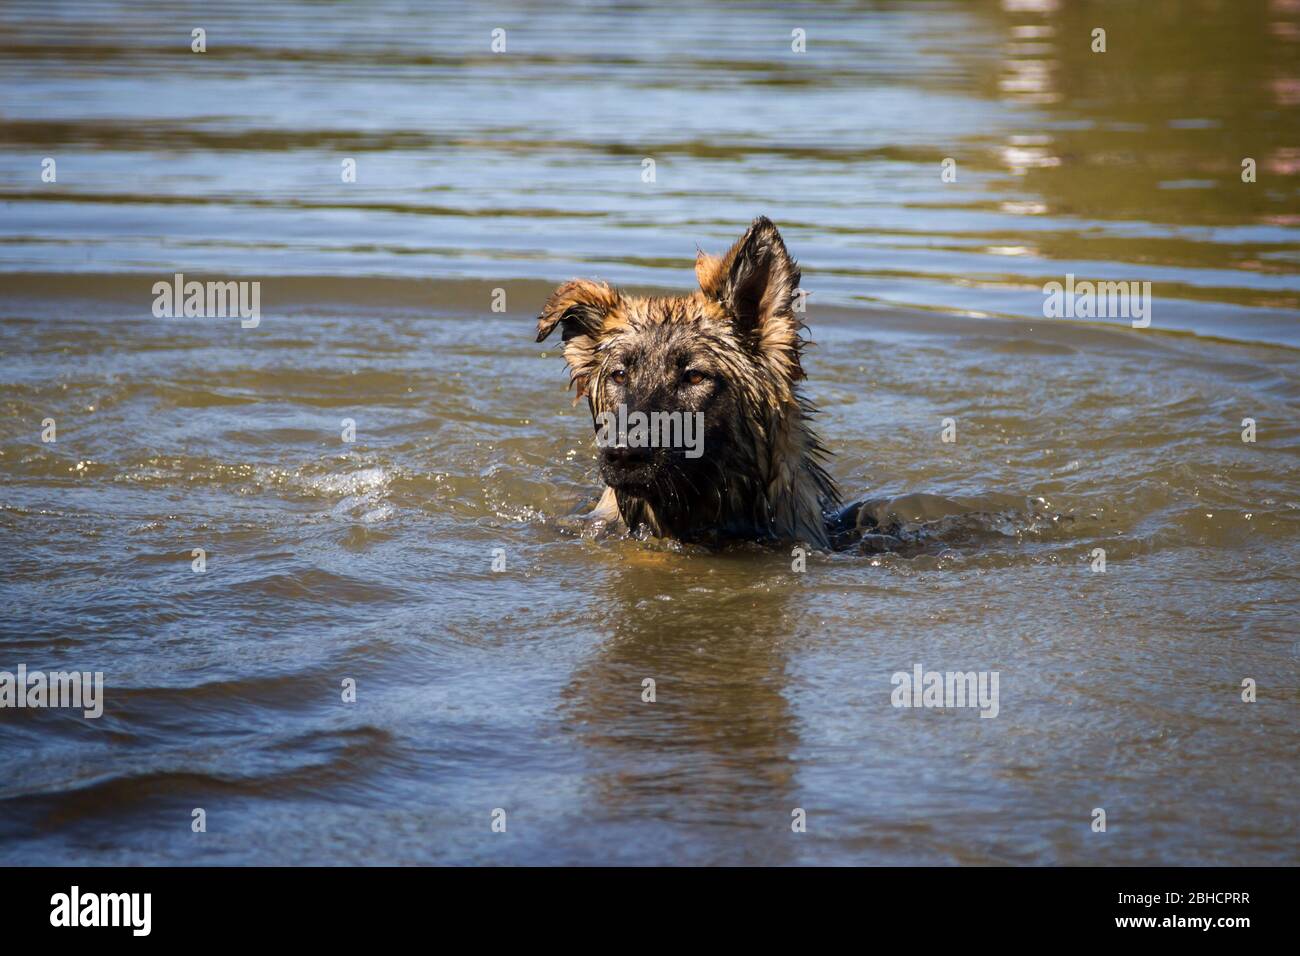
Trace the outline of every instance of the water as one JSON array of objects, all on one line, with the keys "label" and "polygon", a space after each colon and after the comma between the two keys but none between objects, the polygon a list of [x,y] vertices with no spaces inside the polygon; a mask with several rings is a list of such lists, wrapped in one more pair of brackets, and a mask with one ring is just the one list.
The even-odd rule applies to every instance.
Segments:
[{"label": "water", "polygon": [[[0,13],[0,406],[9,425],[0,436],[0,668],[104,670],[106,714],[96,722],[64,711],[0,711],[0,861],[7,863],[1297,863],[1296,590],[1300,370],[1297,9],[1289,3],[1161,4],[951,3],[760,8],[661,4],[647,7],[230,5],[161,12],[108,4],[8,4]],[[804,266],[813,337],[808,382],[844,493],[875,498],[922,543],[888,553],[811,555],[801,575],[784,549],[717,552],[571,534],[564,517],[598,490],[589,419],[568,401],[555,344],[533,345],[533,317],[555,282],[587,274],[638,287],[686,288],[696,245],[720,250],[759,212],[773,217]],[[1153,327],[1043,319],[1042,285],[1066,277],[1153,282]],[[174,274],[262,280],[262,321],[153,318],[151,285]],[[891,674],[924,669],[1000,672],[1000,714],[892,708]],[[1105,55],[1087,46],[1097,18],[1109,31]],[[207,29],[208,53],[188,52],[193,27]],[[1258,182],[1241,183],[1241,158],[1257,160]],[[489,52],[493,28],[507,29],[507,53]],[[790,832],[792,808],[807,810],[808,832]],[[793,28],[807,30],[808,53],[790,52]],[[341,183],[342,159],[357,159],[358,182]],[[1108,832],[1090,832],[1093,808],[1106,808]],[[57,160],[57,182],[39,180],[44,156]],[[57,420],[57,443],[39,441],[44,418]],[[493,809],[507,810],[507,833],[490,832]],[[190,832],[195,807],[206,809],[208,833]],[[957,182],[939,180],[944,157],[956,158]]]}]

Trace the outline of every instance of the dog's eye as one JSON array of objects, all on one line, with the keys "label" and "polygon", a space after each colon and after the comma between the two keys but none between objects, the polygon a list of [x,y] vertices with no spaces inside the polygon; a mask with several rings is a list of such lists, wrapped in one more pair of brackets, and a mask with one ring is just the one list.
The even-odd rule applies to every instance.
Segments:
[{"label": "dog's eye", "polygon": [[621,386],[626,382],[626,371],[623,369],[615,369],[610,374],[610,379],[616,384]]},{"label": "dog's eye", "polygon": [[698,370],[689,370],[683,375],[683,380],[687,385],[694,386],[701,384],[710,377],[703,372]]}]

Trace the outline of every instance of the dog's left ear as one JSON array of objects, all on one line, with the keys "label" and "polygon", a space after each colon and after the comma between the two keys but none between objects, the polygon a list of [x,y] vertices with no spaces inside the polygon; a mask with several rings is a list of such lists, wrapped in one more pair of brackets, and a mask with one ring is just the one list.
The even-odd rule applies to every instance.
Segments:
[{"label": "dog's left ear", "polygon": [[794,310],[801,274],[797,263],[791,258],[775,225],[767,217],[759,217],[725,255],[716,258],[702,253],[697,257],[696,272],[703,292],[723,305],[731,315],[736,330],[764,358],[774,362],[793,380],[805,377],[800,362],[801,340],[799,334],[802,324]]},{"label": "dog's left ear", "polygon": [[547,300],[538,319],[536,342],[543,342],[560,324],[564,348],[564,356],[570,371],[570,382],[576,388],[575,402],[585,394],[587,384],[595,370],[597,345],[606,325],[614,316],[620,301],[619,293],[605,283],[583,280],[573,280],[558,287]]},{"label": "dog's left ear", "polygon": [[600,331],[605,321],[618,302],[618,293],[605,283],[585,280],[573,280],[558,287],[547,300],[538,319],[536,342],[540,343],[548,337],[557,325],[562,323],[562,337],[565,342],[576,336],[583,335],[595,337]]}]

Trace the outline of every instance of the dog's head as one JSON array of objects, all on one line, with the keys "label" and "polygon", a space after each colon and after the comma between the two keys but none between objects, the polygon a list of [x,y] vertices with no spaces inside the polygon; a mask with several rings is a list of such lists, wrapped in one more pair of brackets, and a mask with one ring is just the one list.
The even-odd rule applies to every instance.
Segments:
[{"label": "dog's head", "polygon": [[649,426],[665,435],[685,418],[703,426],[701,450],[625,438],[621,427],[603,431],[600,468],[603,480],[617,492],[646,499],[660,511],[674,499],[707,500],[716,496],[720,509],[725,488],[772,480],[777,443],[784,440],[783,423],[800,418],[795,385],[802,378],[800,322],[796,310],[800,272],[772,221],[759,217],[724,256],[699,254],[696,264],[699,292],[665,299],[628,296],[601,282],[578,280],[563,284],[550,296],[538,320],[537,341],[545,340],[559,325],[575,396],[589,398],[599,440],[605,425],[661,414]]}]

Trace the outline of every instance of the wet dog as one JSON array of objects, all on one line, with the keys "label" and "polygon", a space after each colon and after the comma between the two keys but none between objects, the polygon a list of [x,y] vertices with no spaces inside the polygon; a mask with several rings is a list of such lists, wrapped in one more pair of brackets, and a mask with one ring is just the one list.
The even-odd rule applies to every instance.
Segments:
[{"label": "wet dog", "polygon": [[678,298],[629,296],[602,282],[575,280],[562,285],[549,297],[537,322],[537,341],[543,341],[559,326],[575,398],[587,397],[600,447],[600,473],[606,487],[590,518],[688,542],[717,543],[732,539],[801,542],[820,548],[831,547],[845,523],[838,492],[824,465],[829,454],[810,423],[816,409],[801,392],[804,346],[799,269],[771,220],[759,218],[723,256],[698,255],[695,270],[700,289]]}]

